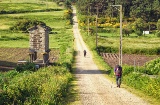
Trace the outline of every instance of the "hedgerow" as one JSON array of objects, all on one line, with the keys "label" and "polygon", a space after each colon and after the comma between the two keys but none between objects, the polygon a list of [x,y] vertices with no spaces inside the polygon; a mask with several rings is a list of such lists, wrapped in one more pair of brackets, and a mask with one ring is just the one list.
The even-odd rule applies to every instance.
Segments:
[{"label": "hedgerow", "polygon": [[160,58],[156,58],[158,59],[155,59],[151,61],[146,63],[145,68],[145,72],[150,75],[156,75],[160,74]]},{"label": "hedgerow", "polygon": [[[130,66],[124,65],[123,68],[123,75],[122,77],[123,83],[138,90],[139,90],[149,96],[151,96],[157,99],[159,99],[160,97],[160,88],[159,90],[160,84],[160,76],[159,78],[157,74],[157,77],[153,78],[150,77],[147,73],[145,67],[139,67],[138,71],[134,66]],[[150,69],[153,67],[149,66],[146,68]],[[113,72],[112,74],[108,74],[112,76],[113,76]],[[151,63],[154,61],[149,62]],[[158,70],[160,70],[159,68]]]},{"label": "hedgerow", "polygon": [[[39,25],[46,26],[46,23],[45,23],[41,21],[35,20],[24,19],[19,21],[13,26],[9,28],[11,29],[9,30],[15,31],[19,31],[28,32],[28,29],[34,26]],[[50,30],[51,30],[51,29],[49,26]]]},{"label": "hedgerow", "polygon": [[[137,54],[152,55],[159,55],[160,53],[160,49],[158,48],[131,48],[133,49],[123,47],[123,53],[128,54]],[[97,47],[100,52],[107,53],[118,53],[119,49],[116,48],[118,47],[108,46],[99,46]]]},{"label": "hedgerow", "polygon": [[68,70],[64,67],[48,67],[46,68],[42,68],[36,72],[25,73],[21,73],[9,79],[8,83],[3,83],[2,89],[0,93],[0,104],[22,104],[55,104],[53,105],[61,104],[63,103],[63,99],[66,97],[68,90],[70,81],[72,77]]},{"label": "hedgerow", "polygon": [[151,96],[157,99],[159,99],[160,97],[160,88],[159,90],[160,84],[160,78],[150,78],[149,76],[137,73],[133,73],[123,76],[123,83],[125,83],[127,85],[139,90],[143,92],[149,96]]}]

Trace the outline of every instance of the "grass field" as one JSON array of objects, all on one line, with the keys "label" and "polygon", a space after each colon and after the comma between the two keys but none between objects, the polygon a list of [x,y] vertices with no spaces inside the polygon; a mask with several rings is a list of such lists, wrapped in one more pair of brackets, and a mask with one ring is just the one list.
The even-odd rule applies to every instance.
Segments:
[{"label": "grass field", "polygon": [[[48,26],[52,28],[52,34],[50,34],[50,47],[53,48],[57,48],[61,47],[61,40],[60,42],[59,39],[62,40],[64,39],[56,36],[62,36],[60,35],[66,34],[66,39],[67,35],[71,34],[71,32],[66,30],[66,21],[63,16],[64,12],[63,10],[55,11],[54,10],[47,12],[48,11],[41,12],[37,12],[37,9],[41,10],[45,10],[47,8],[56,9],[59,8],[59,9],[63,7],[59,7],[54,3],[47,3],[51,6],[47,7],[45,3],[41,4],[42,3],[38,4],[37,1],[37,0],[33,3],[25,4],[23,0],[22,2],[24,3],[18,3],[20,4],[15,3],[11,3],[14,2],[16,0],[11,0],[12,2],[10,3],[6,3],[0,2],[0,4],[1,8],[5,8],[6,6],[11,7],[4,10],[8,11],[12,10],[19,11],[20,9],[20,12],[24,10],[24,11],[29,10],[33,12],[22,13],[6,14],[4,14],[0,15],[0,22],[1,20],[0,27],[0,38],[1,42],[0,47],[11,47],[24,48],[28,48],[29,46],[29,33],[15,32],[10,31],[9,28],[16,24],[19,21],[26,19],[30,20],[34,20],[43,21]],[[28,9],[29,7],[31,9]],[[72,40],[72,39],[73,38],[69,39]],[[33,0],[31,1],[33,2]],[[18,5],[18,9],[17,7]],[[27,6],[28,8],[26,8]]]},{"label": "grass field", "polygon": [[[124,49],[125,48],[131,49],[138,48],[144,48],[148,49],[151,48],[153,49],[160,48],[160,38],[159,38],[152,34],[147,35],[139,37],[137,35],[133,34],[132,33],[129,37],[125,36],[124,36],[122,41]],[[99,37],[99,41],[98,45],[109,46],[115,47],[119,47],[120,38],[119,34],[115,33],[116,34],[112,33],[99,33],[97,34],[101,37]]]}]

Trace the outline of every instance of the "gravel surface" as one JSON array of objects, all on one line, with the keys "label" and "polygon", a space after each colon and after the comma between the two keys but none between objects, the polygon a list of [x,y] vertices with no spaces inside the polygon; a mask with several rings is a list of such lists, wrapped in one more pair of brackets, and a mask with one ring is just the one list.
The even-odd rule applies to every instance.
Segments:
[{"label": "gravel surface", "polygon": [[[149,105],[148,103],[136,96],[132,94],[123,88],[117,88],[115,84],[105,78],[103,74],[99,71],[97,66],[96,65],[93,61],[92,56],[90,52],[86,46],[80,34],[78,27],[77,19],[76,14],[76,10],[73,6],[73,12],[74,18],[73,16],[74,21],[73,30],[75,39],[76,49],[78,53],[76,57],[76,76],[77,78],[81,103],[83,105]],[[83,55],[83,50],[87,50],[87,54],[85,58]]]}]

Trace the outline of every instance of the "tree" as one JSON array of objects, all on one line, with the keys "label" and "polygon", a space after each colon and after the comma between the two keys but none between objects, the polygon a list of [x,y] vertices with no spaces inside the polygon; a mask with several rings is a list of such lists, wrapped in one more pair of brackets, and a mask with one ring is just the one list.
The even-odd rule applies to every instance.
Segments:
[{"label": "tree", "polygon": [[160,18],[157,23],[157,30],[160,31]]},{"label": "tree", "polygon": [[97,10],[96,6],[98,6],[98,9],[99,13],[105,13],[106,9],[108,5],[108,2],[105,0],[78,0],[77,3],[76,2],[79,12],[83,15],[87,15],[88,13],[88,8],[90,7],[91,8],[90,12],[92,13],[90,14],[96,14],[96,8]]},{"label": "tree", "polygon": [[157,34],[156,32],[157,37],[160,37],[160,18],[157,23]]},{"label": "tree", "polygon": [[138,36],[141,36],[143,33],[144,28],[146,27],[146,23],[142,18],[138,18],[133,24],[133,29]]}]

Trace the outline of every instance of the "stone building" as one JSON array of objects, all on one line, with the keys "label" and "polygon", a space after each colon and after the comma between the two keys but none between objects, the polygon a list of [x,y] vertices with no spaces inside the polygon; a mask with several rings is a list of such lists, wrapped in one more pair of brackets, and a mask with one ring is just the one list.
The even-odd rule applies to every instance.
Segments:
[{"label": "stone building", "polygon": [[29,48],[30,62],[33,62],[39,65],[44,65],[44,66],[49,64],[49,51],[50,53],[49,44],[49,33],[51,30],[48,26],[44,26],[39,25],[35,26],[31,28],[28,30],[29,32],[30,37],[29,44],[30,45]]}]

